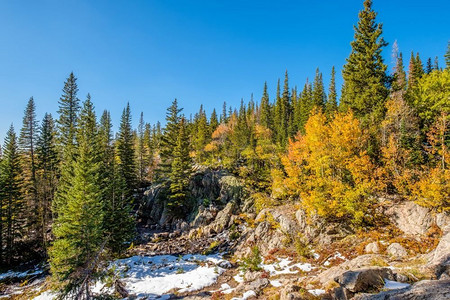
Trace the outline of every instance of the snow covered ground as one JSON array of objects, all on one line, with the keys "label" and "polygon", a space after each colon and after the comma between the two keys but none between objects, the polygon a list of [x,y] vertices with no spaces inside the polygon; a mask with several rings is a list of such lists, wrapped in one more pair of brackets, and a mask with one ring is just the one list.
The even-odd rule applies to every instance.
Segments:
[{"label": "snow covered ground", "polygon": [[[199,290],[215,283],[219,275],[225,271],[223,267],[230,263],[225,260],[218,254],[213,255],[186,255],[178,257],[169,255],[153,256],[135,256],[114,261],[110,265],[119,275],[126,286],[126,290],[131,294],[135,295],[140,299],[164,299],[168,298],[167,293],[173,289],[181,293]],[[48,291],[33,299],[36,300],[53,300],[56,296]],[[104,283],[98,282],[93,288],[93,292],[108,291]]]},{"label": "snow covered ground", "polygon": [[[181,293],[198,290],[210,285],[214,284],[218,276],[226,270],[220,266],[229,263],[222,259],[220,255],[188,255],[177,257],[169,255],[155,256],[135,256],[118,260],[110,265],[117,270],[126,286],[126,290],[131,294],[135,294],[138,297],[143,297],[151,299],[157,299],[172,290],[176,290]],[[94,288],[94,292],[99,292],[103,287],[103,283],[98,282]]]}]

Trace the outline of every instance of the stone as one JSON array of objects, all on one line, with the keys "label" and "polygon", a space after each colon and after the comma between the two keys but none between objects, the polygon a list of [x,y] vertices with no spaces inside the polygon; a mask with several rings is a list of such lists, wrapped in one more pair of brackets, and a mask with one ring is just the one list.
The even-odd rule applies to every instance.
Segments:
[{"label": "stone", "polygon": [[247,271],[244,275],[244,280],[248,282],[253,281],[259,278],[263,278],[262,277],[263,272],[257,272]]},{"label": "stone", "polygon": [[406,257],[408,254],[406,250],[403,246],[398,243],[393,243],[389,245],[386,250],[387,254],[391,256],[392,258],[399,259]]},{"label": "stone", "polygon": [[406,201],[406,202],[393,206],[386,211],[386,215],[389,216],[395,225],[406,234],[415,235],[424,235],[429,229],[434,222],[434,219],[429,209],[421,206],[411,201]]},{"label": "stone", "polygon": [[268,279],[266,278],[260,278],[246,284],[245,289],[247,291],[253,290],[256,294],[260,294],[264,288],[268,286],[270,283]]},{"label": "stone", "polygon": [[373,253],[378,254],[379,252],[379,247],[377,242],[372,242],[368,244],[365,247],[365,253]]},{"label": "stone", "polygon": [[339,276],[334,279],[340,286],[348,290],[353,293],[379,291],[384,285],[384,278],[392,280],[394,279],[394,275],[391,269],[387,268],[372,267],[368,268],[345,272]]},{"label": "stone", "polygon": [[288,285],[281,290],[280,295],[280,300],[302,300],[305,298],[301,295],[300,291],[301,289],[299,286],[295,285]]},{"label": "stone", "polygon": [[374,295],[366,294],[358,295],[352,299],[357,300],[425,300],[439,300],[450,299],[450,279],[445,280],[426,280],[420,281],[410,287],[405,288],[396,290],[385,291]]}]

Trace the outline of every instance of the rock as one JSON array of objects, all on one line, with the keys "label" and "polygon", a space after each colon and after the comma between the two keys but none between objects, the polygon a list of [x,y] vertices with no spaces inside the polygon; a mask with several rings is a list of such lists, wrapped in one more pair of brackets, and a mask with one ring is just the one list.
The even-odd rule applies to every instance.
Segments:
[{"label": "rock", "polygon": [[391,243],[386,250],[387,254],[396,259],[400,259],[406,257],[408,254],[406,250],[403,246],[398,243]]},{"label": "rock", "polygon": [[253,290],[256,294],[260,294],[264,288],[268,286],[270,283],[268,279],[266,278],[260,278],[246,284],[245,290],[248,291]]},{"label": "rock", "polygon": [[368,268],[345,272],[339,276],[334,279],[341,287],[346,289],[353,293],[364,292],[368,292],[379,291],[384,285],[384,278],[394,280],[394,275],[391,269],[387,268],[372,267]]},{"label": "rock", "polygon": [[437,300],[450,299],[450,279],[446,280],[428,280],[420,281],[410,287],[402,289],[382,292],[378,294],[372,295],[365,294],[363,295],[359,295],[353,298],[355,300],[426,300]]},{"label": "rock", "polygon": [[379,247],[377,242],[374,242],[367,244],[365,248],[365,252],[368,253],[375,253],[375,254],[379,253]]},{"label": "rock", "polygon": [[179,228],[182,232],[186,232],[189,231],[190,226],[189,225],[187,222],[183,221],[180,225]]},{"label": "rock", "polygon": [[191,225],[193,226],[191,227],[200,227],[208,225],[215,217],[215,215],[212,210],[208,208],[204,208],[203,206],[200,206],[198,210],[200,211],[198,213]]},{"label": "rock", "polygon": [[430,253],[426,255],[427,262],[427,266],[434,271],[437,278],[440,278],[444,274],[450,275],[450,230],[442,236],[440,241],[437,247]]},{"label": "rock", "polygon": [[236,206],[234,202],[230,202],[229,201],[223,210],[219,211],[212,226],[216,232],[219,232],[228,227],[230,219],[236,207]]},{"label": "rock", "polygon": [[436,215],[436,224],[443,232],[447,232],[450,231],[450,216],[446,213],[440,213]]},{"label": "rock", "polygon": [[411,201],[406,201],[406,202],[393,206],[386,211],[386,215],[390,217],[394,224],[401,230],[407,234],[416,235],[422,235],[426,233],[434,222],[431,212],[428,208],[423,207]]},{"label": "rock", "polygon": [[373,261],[383,259],[383,256],[378,254],[365,254],[348,261],[346,261],[341,264],[330,268],[317,275],[317,279],[323,286],[327,286],[328,284],[333,282],[335,278],[339,276],[345,272],[349,270],[359,269],[369,267],[371,266]]},{"label": "rock", "polygon": [[354,294],[355,293],[353,293],[347,289],[342,287],[337,287],[328,292],[322,299],[331,300],[347,300],[353,298]]},{"label": "rock", "polygon": [[289,285],[287,286],[281,290],[280,295],[280,300],[302,300],[305,298],[300,294],[301,289],[299,286],[293,285]]},{"label": "rock", "polygon": [[263,278],[262,277],[263,272],[257,272],[247,271],[244,275],[244,280],[248,282],[253,281],[259,278]]}]

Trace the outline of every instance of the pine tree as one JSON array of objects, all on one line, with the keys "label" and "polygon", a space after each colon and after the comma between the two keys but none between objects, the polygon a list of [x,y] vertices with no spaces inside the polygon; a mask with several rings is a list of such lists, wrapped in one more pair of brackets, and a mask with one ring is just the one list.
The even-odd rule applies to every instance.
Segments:
[{"label": "pine tree", "polygon": [[287,144],[288,140],[288,123],[290,118],[291,110],[291,97],[289,88],[288,77],[288,73],[286,69],[285,73],[285,77],[282,97],[281,106],[282,104],[281,111],[281,125],[280,129],[281,133],[280,145],[283,147]]},{"label": "pine tree", "polygon": [[20,135],[19,142],[21,152],[24,158],[23,168],[25,173],[24,189],[24,202],[27,203],[27,207],[34,208],[28,212],[28,220],[30,228],[30,232],[36,232],[37,234],[36,238],[41,239],[39,227],[38,222],[40,205],[38,199],[37,189],[35,152],[37,137],[38,139],[38,123],[36,117],[34,100],[32,96],[28,101],[23,118],[23,124]]},{"label": "pine tree", "polygon": [[337,96],[335,78],[335,74],[336,74],[334,66],[332,68],[331,75],[331,79],[329,87],[329,94],[327,100],[325,109],[327,116],[331,116],[337,109]]},{"label": "pine tree", "polygon": [[138,179],[138,186],[142,188],[145,184],[146,173],[148,167],[147,156],[148,158],[147,151],[144,137],[145,133],[145,124],[143,114],[143,112],[141,112],[140,117],[137,134],[137,157]]},{"label": "pine tree", "polygon": [[223,105],[222,110],[222,114],[220,116],[220,123],[222,124],[226,123],[228,119],[227,118],[227,111],[226,102],[224,102]]},{"label": "pine tree", "polygon": [[[58,124],[58,130],[60,146],[64,148],[73,146],[75,142],[77,123],[78,113],[80,109],[79,103],[79,99],[77,97],[78,87],[76,82],[77,80],[72,71],[64,84],[63,93],[59,101],[59,108],[58,110],[59,118],[57,122]],[[64,151],[71,150],[69,149],[64,149]]]},{"label": "pine tree", "polygon": [[170,173],[172,162],[172,152],[176,145],[177,139],[179,132],[180,117],[179,113],[183,110],[178,107],[178,103],[176,98],[172,103],[172,105],[167,109],[166,116],[166,125],[164,129],[164,132],[161,137],[160,153],[161,161],[158,172],[160,179],[167,177]]},{"label": "pine tree", "polygon": [[200,109],[195,122],[195,131],[193,135],[194,137],[195,135],[194,142],[194,149],[195,149],[198,162],[202,160],[203,156],[202,156],[204,148],[209,141],[210,135],[208,127],[208,123],[207,119],[206,114],[203,108],[203,104],[202,106],[201,104]]},{"label": "pine tree", "polygon": [[394,76],[391,88],[393,92],[401,91],[404,93],[407,84],[406,75],[403,64],[403,57],[402,52],[398,53],[397,52],[393,54],[395,62],[394,71]]},{"label": "pine tree", "polygon": [[364,10],[360,11],[358,24],[354,27],[355,31],[355,39],[351,42],[352,50],[343,69],[344,86],[342,92],[342,98],[341,102],[344,108],[351,108],[357,117],[368,119],[370,115],[374,114],[375,122],[380,121],[383,116],[385,102],[388,94],[387,85],[386,67],[381,54],[382,50],[387,44],[382,37],[382,24],[377,24],[375,20],[377,13],[372,10],[372,0],[364,0]]},{"label": "pine tree", "polygon": [[209,128],[209,138],[214,131],[215,131],[219,124],[218,117],[217,119],[217,114],[215,108],[214,108],[212,112],[210,117]]},{"label": "pine tree", "polygon": [[134,139],[132,127],[131,122],[132,122],[131,117],[130,106],[128,102],[126,107],[123,111],[120,124],[117,141],[117,153],[119,160],[119,167],[121,174],[125,181],[126,189],[127,189],[126,194],[127,197],[131,197],[135,188],[137,183],[136,172],[136,165],[135,154]]},{"label": "pine tree", "polygon": [[115,160],[115,150],[112,137],[112,127],[110,113],[105,110],[100,121],[99,134],[101,163],[100,168],[100,176],[102,191],[102,199],[104,210],[103,230],[104,238],[107,239],[106,247],[114,253],[120,253],[127,247],[130,240],[134,233],[134,220],[131,214],[131,207],[132,199],[127,198],[125,181],[121,173]]},{"label": "pine tree", "polygon": [[50,250],[50,264],[52,276],[59,282],[63,297],[90,299],[90,284],[94,277],[96,267],[97,257],[101,253],[104,240],[102,232],[103,220],[103,208],[100,175],[100,151],[97,125],[92,103],[88,94],[80,115],[79,126],[76,136],[78,147],[77,159],[72,161],[74,173],[69,180],[71,184],[68,194],[66,205],[59,207],[58,217],[53,228],[55,240]]},{"label": "pine tree", "polygon": [[440,70],[439,65],[439,61],[438,56],[435,56],[433,69],[436,70]]},{"label": "pine tree", "polygon": [[317,68],[315,77],[313,85],[313,106],[321,110],[324,108],[326,101],[326,96],[323,83],[322,74],[319,70],[319,68]]},{"label": "pine tree", "polygon": [[261,99],[260,110],[260,124],[265,127],[272,130],[272,123],[271,108],[269,100],[269,95],[267,89],[267,82],[265,82],[264,85],[263,94]]},{"label": "pine tree", "polygon": [[450,40],[448,43],[447,50],[444,56],[445,57],[446,67],[448,69],[450,69]]},{"label": "pine tree", "polygon": [[60,98],[58,111],[59,117],[57,124],[58,143],[61,165],[60,167],[61,177],[58,185],[57,194],[52,204],[54,213],[64,210],[57,207],[66,205],[66,198],[68,195],[68,191],[72,183],[65,180],[73,176],[72,161],[76,159],[76,139],[75,141],[78,119],[78,114],[80,109],[79,100],[77,97],[78,87],[76,82],[77,80],[73,73],[71,73],[64,84],[63,93]]},{"label": "pine tree", "polygon": [[172,157],[171,172],[169,177],[170,181],[170,187],[169,189],[170,193],[167,205],[170,212],[173,216],[183,216],[183,213],[188,212],[188,198],[189,196],[188,191],[189,175],[191,167],[189,152],[188,138],[186,134],[186,128],[185,119],[182,117],[178,126],[179,130],[177,137],[176,144],[173,150]]},{"label": "pine tree", "polygon": [[4,143],[2,163],[0,167],[0,172],[3,190],[0,194],[1,198],[0,213],[0,222],[1,226],[0,231],[0,263],[6,262],[7,266],[13,262],[16,256],[16,243],[24,232],[23,192],[23,181],[21,161],[17,140],[13,125],[11,125],[6,135]]},{"label": "pine tree", "polygon": [[37,178],[38,194],[40,206],[38,211],[39,213],[39,222],[42,238],[42,242],[45,249],[47,245],[47,230],[52,217],[51,208],[57,187],[59,172],[59,165],[57,148],[55,139],[56,135],[54,120],[50,114],[45,114],[40,129],[40,134],[37,143],[36,151],[37,155],[37,163],[38,171]]},{"label": "pine tree", "polygon": [[429,74],[433,71],[433,67],[431,57],[429,57],[427,61],[425,73],[428,74]]}]

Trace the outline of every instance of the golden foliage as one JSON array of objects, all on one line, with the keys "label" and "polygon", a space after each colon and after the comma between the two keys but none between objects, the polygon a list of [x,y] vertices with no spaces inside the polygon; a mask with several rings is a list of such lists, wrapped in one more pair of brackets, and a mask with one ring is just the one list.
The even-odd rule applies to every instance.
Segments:
[{"label": "golden foliage", "polygon": [[371,218],[367,213],[370,207],[371,196],[378,189],[376,180],[377,176],[377,170],[364,150],[365,136],[360,127],[359,121],[350,113],[337,113],[334,118],[328,123],[325,115],[320,111],[312,114],[305,126],[305,134],[297,136],[295,140],[289,142],[288,153],[282,160],[287,176],[284,181],[290,195],[301,196],[303,208],[310,214],[316,214],[329,218],[348,218],[357,223]]}]

